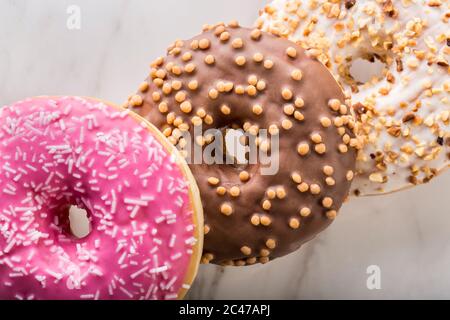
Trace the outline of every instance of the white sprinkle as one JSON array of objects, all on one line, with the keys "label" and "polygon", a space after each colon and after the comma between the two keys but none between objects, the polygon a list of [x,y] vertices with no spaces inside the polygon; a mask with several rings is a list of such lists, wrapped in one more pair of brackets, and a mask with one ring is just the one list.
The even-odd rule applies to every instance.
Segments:
[{"label": "white sprinkle", "polygon": [[69,150],[67,149],[71,150],[71,149],[70,145],[49,145],[51,146],[46,146],[46,149],[50,150],[50,152],[54,152],[58,150]]},{"label": "white sprinkle", "polygon": [[65,116],[66,115],[67,115],[71,112],[72,106],[71,104],[68,104],[65,108],[63,112]]},{"label": "white sprinkle", "polygon": [[148,202],[147,201],[139,200],[140,199],[125,198],[124,201],[125,204],[127,204],[139,206],[144,206],[144,207],[148,206]]},{"label": "white sprinkle", "polygon": [[148,300],[152,294],[155,288],[156,287],[154,283],[152,283],[149,287],[145,296],[145,300]]},{"label": "white sprinkle", "polygon": [[162,209],[161,212],[161,214],[166,215],[172,215],[173,213],[174,212],[170,209]]},{"label": "white sprinkle", "polygon": [[116,213],[117,205],[117,201],[116,194],[113,188],[111,191],[112,198],[111,209],[111,213],[114,214]]},{"label": "white sprinkle", "polygon": [[147,201],[152,201],[156,198],[154,196],[148,195],[142,195],[141,198],[141,200],[149,202]]},{"label": "white sprinkle", "polygon": [[63,119],[60,119],[59,121],[60,129],[63,131],[65,131],[66,127],[65,123]]},{"label": "white sprinkle", "polygon": [[160,193],[162,190],[163,183],[163,179],[161,177],[158,182],[157,188],[157,192]]},{"label": "white sprinkle", "polygon": [[123,161],[119,166],[120,169],[123,169],[129,165],[131,163],[127,160],[125,161]]},{"label": "white sprinkle", "polygon": [[4,188],[2,191],[4,192],[2,193],[8,194],[14,196],[16,195],[16,192],[12,191],[8,189]]},{"label": "white sprinkle", "polygon": [[186,240],[185,241],[186,244],[194,245],[197,241],[196,238],[192,237],[191,237]]},{"label": "white sprinkle", "polygon": [[170,299],[176,299],[178,298],[178,294],[176,293],[170,293],[172,294],[167,294],[165,295],[165,299],[169,300]]},{"label": "white sprinkle", "polygon": [[4,170],[13,174],[16,174],[17,172],[16,170],[9,167],[8,164],[5,164],[3,167]]},{"label": "white sprinkle", "polygon": [[127,252],[126,251],[124,252],[123,253],[119,259],[118,262],[119,265],[123,264],[124,261],[127,255]]},{"label": "white sprinkle", "polygon": [[113,289],[111,285],[108,285],[108,292],[111,297],[113,294],[114,294]]},{"label": "white sprinkle", "polygon": [[50,275],[57,279],[58,280],[62,279],[62,275],[53,271],[49,269],[44,270]]},{"label": "white sprinkle", "polygon": [[173,261],[178,259],[182,257],[182,253],[179,252],[171,256],[171,260],[173,260]]},{"label": "white sprinkle", "polygon": [[111,237],[114,239],[116,236],[118,231],[118,227],[116,226],[115,226],[112,232]]},{"label": "white sprinkle", "polygon": [[49,185],[55,174],[54,172],[51,172],[49,176],[47,178],[44,184],[47,186],[48,185]]},{"label": "white sprinkle", "polygon": [[111,165],[110,164],[117,158],[113,155],[111,155],[105,163],[106,168],[107,167]]},{"label": "white sprinkle", "polygon": [[155,223],[159,224],[163,222],[163,220],[164,222],[166,218],[164,216],[160,216],[160,217],[155,218]]},{"label": "white sprinkle", "polygon": [[153,172],[149,171],[151,172],[147,172],[145,173],[140,175],[139,177],[140,179],[144,179],[152,176],[153,174]]},{"label": "white sprinkle", "polygon": [[144,230],[140,230],[142,231],[135,231],[133,232],[133,236],[137,237],[138,236],[142,236],[146,234],[146,231]]},{"label": "white sprinkle", "polygon": [[172,248],[174,247],[176,239],[176,234],[172,234],[171,239],[170,237],[169,247]]},{"label": "white sprinkle", "polygon": [[31,261],[35,254],[35,250],[32,250],[28,256],[27,259],[27,261]]},{"label": "white sprinkle", "polygon": [[4,260],[0,260],[0,262],[2,262],[8,266],[8,267],[13,268],[14,268],[14,266],[11,261],[7,258],[2,259]]},{"label": "white sprinkle", "polygon": [[110,175],[106,178],[111,181],[117,179],[118,178],[118,174],[113,174],[115,175]]},{"label": "white sprinkle", "polygon": [[29,218],[28,221],[19,229],[22,231],[26,231],[29,227],[35,220],[33,216],[30,220]]},{"label": "white sprinkle", "polygon": [[160,267],[154,268],[149,271],[151,274],[155,274],[164,272],[168,270],[168,267],[166,266],[162,266]]},{"label": "white sprinkle", "polygon": [[9,242],[3,251],[5,253],[9,253],[11,249],[15,246],[16,242],[16,241],[14,238],[13,240]]},{"label": "white sprinkle", "polygon": [[174,276],[166,285],[166,290],[172,287],[175,283],[177,279],[177,276]]},{"label": "white sprinkle", "polygon": [[39,171],[38,170],[37,168],[29,164],[24,165],[29,169],[35,172]]},{"label": "white sprinkle", "polygon": [[84,142],[84,127],[80,127],[80,139],[79,137],[80,144],[83,144]]},{"label": "white sprinkle", "polygon": [[181,196],[177,196],[177,198],[175,202],[175,203],[178,207],[182,207],[184,203],[184,202]]},{"label": "white sprinkle", "polygon": [[25,275],[22,273],[10,273],[8,276],[11,278],[23,277]]},{"label": "white sprinkle", "polygon": [[118,288],[130,298],[133,298],[133,294],[132,294],[127,290],[123,287],[122,286]]},{"label": "white sprinkle", "polygon": [[74,163],[73,159],[70,158],[68,162],[68,173],[71,174],[72,174],[73,165]]},{"label": "white sprinkle", "polygon": [[148,270],[148,267],[145,267],[141,269],[134,273],[130,276],[132,278],[130,279],[134,279],[136,278],[143,273]]},{"label": "white sprinkle", "polygon": [[130,218],[133,219],[137,216],[138,212],[139,212],[140,206],[135,206],[132,211],[130,215]]}]

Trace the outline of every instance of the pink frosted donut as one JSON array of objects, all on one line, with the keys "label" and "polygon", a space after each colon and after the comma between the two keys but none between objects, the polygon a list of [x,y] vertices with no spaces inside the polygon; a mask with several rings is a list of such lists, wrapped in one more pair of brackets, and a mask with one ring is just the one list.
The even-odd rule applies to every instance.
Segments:
[{"label": "pink frosted donut", "polygon": [[[179,299],[186,293],[196,273],[202,248],[202,212],[197,187],[184,161],[155,128],[141,118],[130,112],[100,101],[76,97],[38,97],[0,108],[0,299]],[[86,238],[79,239],[71,234],[68,211],[72,205],[87,211],[92,231]]]}]

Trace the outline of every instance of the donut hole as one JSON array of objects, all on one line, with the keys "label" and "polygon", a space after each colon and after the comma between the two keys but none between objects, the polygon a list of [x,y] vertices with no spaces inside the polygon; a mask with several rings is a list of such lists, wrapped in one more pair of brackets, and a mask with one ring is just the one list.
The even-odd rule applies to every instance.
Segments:
[{"label": "donut hole", "polygon": [[250,142],[249,134],[245,132],[237,126],[233,124],[233,125],[221,127],[205,134],[205,136],[211,135],[213,137],[207,146],[208,150],[203,149],[203,158],[206,163],[216,166],[221,171],[236,178],[239,182],[239,173],[243,171],[254,172],[258,167],[260,163],[257,163],[259,154],[254,155],[255,151],[253,149],[253,157]]},{"label": "donut hole", "polygon": [[70,229],[71,234],[78,239],[82,239],[87,237],[91,231],[91,224],[88,216],[88,212],[86,210],[74,205],[73,205],[68,208],[69,213],[69,217]]},{"label": "donut hole", "polygon": [[205,136],[206,137],[210,136],[208,144],[208,152],[204,151],[204,156],[207,163],[219,165],[226,165],[238,167],[246,166],[248,163],[248,154],[247,139],[245,134],[242,129],[234,129],[236,128],[227,126],[217,129],[209,129]]},{"label": "donut hole", "polygon": [[380,59],[378,55],[366,55],[355,59],[352,61],[349,67],[349,71],[351,79],[359,86],[371,82],[375,81],[376,82],[384,77],[383,75],[386,68],[386,64]]},{"label": "donut hole", "polygon": [[224,148],[227,158],[231,158],[233,161],[233,165],[240,167],[248,163],[248,151],[247,153],[248,148],[246,145],[246,138],[243,130],[239,129],[238,130],[234,129],[225,130],[224,144]]}]

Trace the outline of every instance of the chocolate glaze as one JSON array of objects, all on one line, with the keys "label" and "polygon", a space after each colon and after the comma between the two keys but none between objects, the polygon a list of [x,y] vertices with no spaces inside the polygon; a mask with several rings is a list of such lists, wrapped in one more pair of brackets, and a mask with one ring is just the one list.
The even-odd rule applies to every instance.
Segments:
[{"label": "chocolate glaze", "polygon": [[[204,33],[188,41],[178,42],[169,48],[167,57],[152,64],[153,69],[147,81],[149,88],[144,84],[137,95],[130,97],[128,105],[162,130],[175,126],[167,124],[167,113],[162,113],[157,109],[160,102],[167,102],[169,111],[182,119],[193,130],[191,119],[201,107],[214,119],[212,124],[203,124],[203,129],[242,126],[246,121],[265,129],[274,124],[278,125],[280,134],[280,171],[274,176],[260,176],[258,165],[243,167],[228,165],[189,165],[197,181],[203,201],[206,225],[209,230],[205,236],[204,262],[232,265],[242,265],[263,262],[285,255],[297,249],[328,226],[334,218],[334,210],[338,211],[348,194],[355,165],[356,150],[348,145],[348,152],[341,153],[337,147],[343,143],[343,137],[354,139],[352,118],[346,114],[333,111],[328,105],[330,99],[337,99],[344,104],[344,95],[335,80],[321,63],[309,57],[299,46],[286,40],[264,33],[259,36],[255,31],[239,27],[233,24],[227,26],[220,24],[206,28]],[[182,68],[191,63],[197,68],[192,73],[184,72],[178,76],[168,70],[163,78],[165,84],[178,79],[183,85],[180,91],[184,91],[192,106],[192,111],[188,114],[181,111],[179,103],[174,98],[177,90],[165,95],[162,91],[160,79],[155,81],[157,70],[163,70],[170,62]],[[266,82],[266,87],[255,96],[239,95],[234,92],[222,93],[214,100],[208,97],[209,90],[216,87],[218,81],[231,81],[235,85],[248,86],[248,78],[251,74]],[[320,185],[321,193],[315,196],[310,192],[300,192],[290,175],[297,170],[305,183]],[[299,121],[283,112],[283,106],[294,102],[295,97],[301,97],[305,103],[304,107],[298,109],[304,116],[304,121]],[[271,208],[267,211],[262,208],[262,202],[267,199],[266,190],[271,187],[275,188],[284,186],[285,198],[271,200]],[[323,155],[314,151],[315,144],[309,136],[314,133],[320,133],[327,150]],[[272,222],[269,226],[253,225],[250,221],[254,213],[271,217]],[[341,116],[345,123],[340,132],[335,125],[324,127],[319,120],[326,116],[332,121]],[[228,193],[221,196],[216,191],[218,185],[228,189],[233,186],[240,187],[240,195],[234,198]],[[265,60],[271,60],[274,64],[270,70],[263,67],[263,62],[257,62],[253,60],[254,53],[262,53]],[[332,166],[335,185],[331,186],[325,182],[324,166]],[[296,151],[300,142],[308,142],[311,151],[304,157]],[[223,203],[230,203],[234,212],[229,216],[222,214],[220,208]],[[202,38],[210,41],[208,49],[192,49]],[[295,94],[291,102],[281,97],[282,90],[288,88]],[[294,69],[301,69],[303,76],[299,82],[290,76]],[[334,200],[331,208],[325,208],[322,204],[323,197],[330,197]],[[265,109],[259,116],[252,112],[252,106],[257,103]],[[246,183],[240,180],[239,175],[244,169],[250,173],[250,178]],[[282,129],[281,122],[287,119],[291,120],[293,125],[290,130]],[[300,226],[297,230],[290,227],[289,221],[293,218],[300,220]],[[187,84],[192,80],[198,80],[198,89],[194,91],[189,89]],[[246,59],[245,66],[238,66],[234,59],[243,55]],[[237,37],[243,40],[243,47],[236,49],[232,44]],[[311,214],[306,217],[300,216],[300,209],[305,207],[311,209]],[[296,48],[296,58],[289,57],[285,51],[291,47]],[[213,55],[216,61],[211,65],[204,63],[207,55]],[[230,115],[222,114],[221,107],[225,103],[231,110]],[[221,181],[214,187],[207,181],[212,176]],[[227,42],[219,39],[224,31],[231,35]],[[183,61],[182,56],[188,52],[192,53],[191,61]],[[267,243],[268,239],[275,240],[275,248],[270,249]],[[250,248],[252,253],[243,254],[243,246]],[[160,93],[161,99],[155,99],[155,92]]]}]

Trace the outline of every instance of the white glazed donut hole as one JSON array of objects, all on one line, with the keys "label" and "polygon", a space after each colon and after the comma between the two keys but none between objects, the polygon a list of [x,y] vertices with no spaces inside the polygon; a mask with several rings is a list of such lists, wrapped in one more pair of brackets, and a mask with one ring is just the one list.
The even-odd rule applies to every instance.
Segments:
[{"label": "white glazed donut hole", "polygon": [[[445,0],[389,1],[361,0],[329,1],[275,0],[265,7],[257,23],[258,27],[299,43],[327,66],[351,97],[357,117],[361,142],[365,144],[358,157],[357,172],[352,188],[354,195],[371,195],[391,192],[427,182],[450,166],[450,103],[449,99],[450,85],[449,75],[450,31],[447,24],[450,17],[450,2]],[[367,73],[375,65],[381,65],[371,78],[367,80]]]}]

